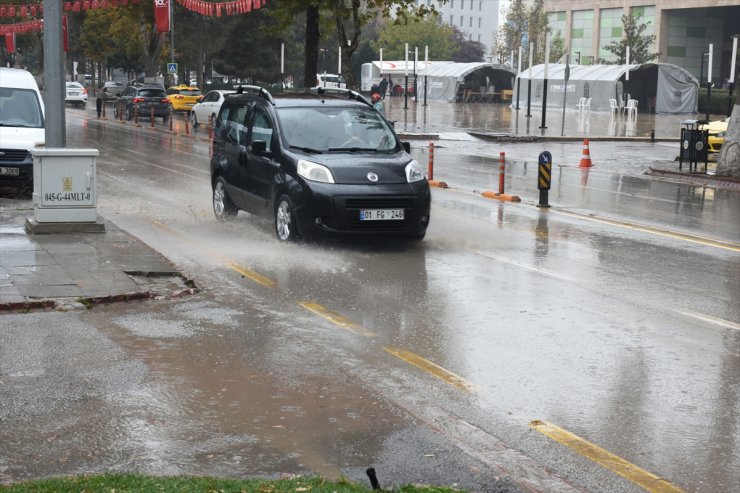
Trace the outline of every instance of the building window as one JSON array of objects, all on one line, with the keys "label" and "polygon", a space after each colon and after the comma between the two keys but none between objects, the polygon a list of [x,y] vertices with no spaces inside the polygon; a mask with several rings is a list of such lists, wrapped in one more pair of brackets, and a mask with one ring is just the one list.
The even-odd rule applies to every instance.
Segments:
[{"label": "building window", "polygon": [[454,0],[450,0],[450,8],[453,9],[454,9]]},{"label": "building window", "polygon": [[478,19],[478,27],[480,30],[481,26],[482,19],[480,16]]},{"label": "building window", "polygon": [[471,16],[469,20],[469,27],[472,28],[473,24],[473,17]]},{"label": "building window", "polygon": [[482,0],[480,0],[479,3],[479,11],[482,11]]},{"label": "building window", "polygon": [[470,10],[473,11],[474,9],[474,0],[470,0]]},{"label": "building window", "polygon": [[460,24],[458,24],[462,27],[464,24],[464,19],[462,15],[460,17]]}]

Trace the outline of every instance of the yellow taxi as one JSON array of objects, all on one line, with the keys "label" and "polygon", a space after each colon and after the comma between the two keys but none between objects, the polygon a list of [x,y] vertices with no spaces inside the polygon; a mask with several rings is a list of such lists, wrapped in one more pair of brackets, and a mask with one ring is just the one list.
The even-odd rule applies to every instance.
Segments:
[{"label": "yellow taxi", "polygon": [[173,111],[190,111],[195,104],[201,99],[201,92],[199,88],[182,84],[181,85],[170,87],[166,92],[166,97],[171,103]]},{"label": "yellow taxi", "polygon": [[707,124],[701,125],[697,128],[701,130],[708,130],[708,151],[711,153],[719,153],[723,144],[729,121],[729,116],[727,119],[712,121]]}]

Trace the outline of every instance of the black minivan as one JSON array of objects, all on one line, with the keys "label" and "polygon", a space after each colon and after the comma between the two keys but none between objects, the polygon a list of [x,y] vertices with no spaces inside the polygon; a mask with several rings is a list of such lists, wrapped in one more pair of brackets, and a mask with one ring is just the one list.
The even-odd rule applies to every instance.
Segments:
[{"label": "black minivan", "polygon": [[278,240],[289,241],[319,232],[384,235],[395,235],[419,240],[424,238],[430,218],[431,193],[421,166],[409,156],[409,144],[400,142],[392,127],[365,97],[354,91],[317,89],[310,93],[283,93],[274,95],[257,86],[243,86],[225,99],[215,123],[211,169],[214,213],[219,220],[234,219],[239,209],[273,220]]}]

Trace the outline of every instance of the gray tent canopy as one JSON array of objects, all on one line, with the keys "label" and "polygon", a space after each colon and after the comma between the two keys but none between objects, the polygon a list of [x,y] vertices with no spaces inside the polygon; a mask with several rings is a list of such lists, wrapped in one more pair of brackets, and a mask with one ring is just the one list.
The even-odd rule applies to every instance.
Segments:
[{"label": "gray tent canopy", "polygon": [[[679,66],[665,63],[652,63],[629,65],[629,80],[626,80],[627,65],[570,65],[570,72],[567,87],[563,84],[566,64],[552,64],[548,65],[548,83],[547,106],[554,108],[563,108],[563,91],[566,98],[566,108],[575,110],[581,97],[591,98],[590,109],[596,111],[610,111],[609,99],[616,99],[621,106],[627,97],[638,100],[638,107],[642,110],[651,110],[657,113],[693,113],[697,112],[699,83],[691,73]],[[532,79],[531,102],[533,106],[542,107],[545,64],[534,66],[518,75],[521,80],[519,102],[526,105],[528,80]]]},{"label": "gray tent canopy", "polygon": [[513,79],[516,75],[516,71],[511,67],[507,65],[474,62],[472,63],[449,63],[432,66],[418,72],[419,95],[421,96],[424,81],[422,77],[427,76],[427,98],[433,100],[441,100],[452,102],[462,99],[462,93],[465,88],[478,91],[480,87],[494,87],[497,92],[503,89],[512,89]]}]

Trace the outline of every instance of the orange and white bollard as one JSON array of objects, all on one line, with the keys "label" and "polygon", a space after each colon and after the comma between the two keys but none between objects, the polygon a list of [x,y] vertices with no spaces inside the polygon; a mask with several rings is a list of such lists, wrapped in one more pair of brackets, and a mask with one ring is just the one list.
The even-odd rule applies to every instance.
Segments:
[{"label": "orange and white bollard", "polygon": [[505,182],[505,152],[500,152],[499,167],[499,194],[504,194]]},{"label": "orange and white bollard", "polygon": [[169,130],[171,132],[173,132],[173,113],[172,106],[170,105],[168,110]]},{"label": "orange and white bollard", "polygon": [[213,115],[209,115],[208,120],[208,138],[211,139],[213,138]]},{"label": "orange and white bollard", "polygon": [[431,182],[433,179],[433,175],[434,153],[434,143],[430,141],[429,145],[429,149],[428,170],[428,178]]},{"label": "orange and white bollard", "polygon": [[590,155],[589,142],[586,137],[583,144],[583,152],[582,157],[580,161],[579,168],[589,168],[593,166]]},{"label": "orange and white bollard", "polygon": [[187,115],[185,115],[185,135],[189,135],[189,119]]},{"label": "orange and white bollard", "polygon": [[134,107],[134,123],[137,127],[139,125],[138,116],[138,107]]},{"label": "orange and white bollard", "polygon": [[152,106],[150,109],[150,127],[153,128],[154,128],[154,120],[155,118],[154,113],[154,109]]}]

